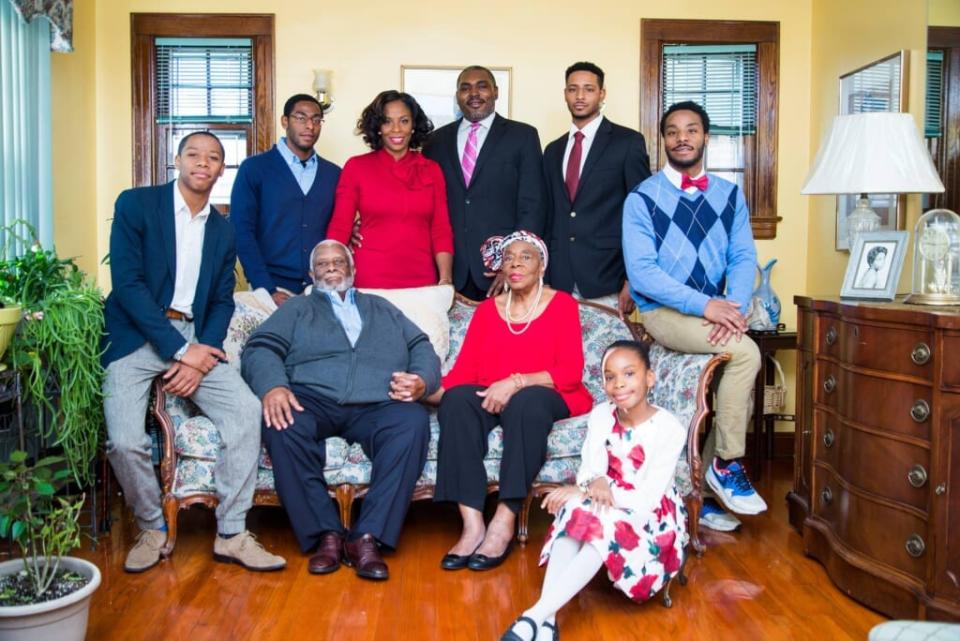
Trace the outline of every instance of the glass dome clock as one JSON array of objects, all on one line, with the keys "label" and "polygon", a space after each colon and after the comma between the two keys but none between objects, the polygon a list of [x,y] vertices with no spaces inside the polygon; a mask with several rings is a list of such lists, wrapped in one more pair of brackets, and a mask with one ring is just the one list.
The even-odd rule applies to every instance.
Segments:
[{"label": "glass dome clock", "polygon": [[912,292],[906,299],[906,303],[929,305],[960,305],[960,216],[950,210],[936,209],[923,214],[915,225],[914,238]]}]

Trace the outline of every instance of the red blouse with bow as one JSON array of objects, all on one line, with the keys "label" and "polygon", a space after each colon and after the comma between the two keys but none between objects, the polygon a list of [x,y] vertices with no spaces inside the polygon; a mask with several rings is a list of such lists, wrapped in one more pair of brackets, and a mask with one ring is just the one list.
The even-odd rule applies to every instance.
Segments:
[{"label": "red blouse with bow", "polygon": [[350,158],[343,168],[337,188],[334,210],[326,236],[349,245],[354,219],[358,213],[360,218],[361,247],[355,251],[356,273],[355,286],[371,288],[395,288],[416,287],[436,284],[438,279],[435,255],[442,252],[453,253],[453,238],[449,218],[443,174],[438,164],[414,151],[408,151],[398,162],[384,149]]}]

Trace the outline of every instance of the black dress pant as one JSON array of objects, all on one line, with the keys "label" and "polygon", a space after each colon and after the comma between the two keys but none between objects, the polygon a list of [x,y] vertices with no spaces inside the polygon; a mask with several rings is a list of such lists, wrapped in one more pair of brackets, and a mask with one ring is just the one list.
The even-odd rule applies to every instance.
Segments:
[{"label": "black dress pant", "polygon": [[546,458],[547,437],[555,421],[568,417],[569,411],[559,392],[542,386],[526,387],[514,394],[499,415],[491,414],[481,407],[483,399],[475,393],[485,388],[475,385],[460,385],[444,392],[439,410],[440,432],[435,500],[455,502],[479,510],[483,509],[487,491],[487,477],[483,462],[487,452],[488,434],[498,424],[503,428],[503,453],[500,466],[499,499],[516,513],[527,495]]},{"label": "black dress pant", "polygon": [[281,430],[262,426],[263,438],[272,460],[276,489],[289,517],[301,550],[307,552],[319,543],[321,535],[327,531],[343,532],[338,511],[328,493],[323,473],[325,462],[325,438],[340,435],[351,443],[359,443],[372,464],[370,486],[353,530],[357,534],[371,534],[382,543],[395,548],[418,479],[425,463],[429,439],[428,411],[418,403],[389,401],[369,404],[341,405],[302,386],[294,385],[290,389],[304,408],[303,412],[293,411],[293,425]]}]

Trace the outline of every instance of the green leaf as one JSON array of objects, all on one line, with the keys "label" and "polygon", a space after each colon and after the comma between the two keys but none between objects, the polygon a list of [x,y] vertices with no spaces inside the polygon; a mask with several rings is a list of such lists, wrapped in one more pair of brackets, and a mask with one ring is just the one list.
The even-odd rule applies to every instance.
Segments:
[{"label": "green leaf", "polygon": [[20,521],[15,521],[12,526],[12,530],[11,537],[14,540],[19,540],[21,536],[25,530],[25,524]]},{"label": "green leaf", "polygon": [[21,450],[14,450],[10,455],[9,460],[14,463],[21,463],[27,460],[28,454]]},{"label": "green leaf", "polygon": [[35,464],[35,468],[46,467],[59,463],[62,463],[65,459],[60,456],[49,456],[41,459]]},{"label": "green leaf", "polygon": [[6,538],[9,533],[11,521],[11,517],[8,515],[3,515],[0,519],[0,538]]},{"label": "green leaf", "polygon": [[55,493],[55,489],[53,485],[47,482],[39,481],[35,483],[36,491],[40,494],[44,496],[51,496]]}]

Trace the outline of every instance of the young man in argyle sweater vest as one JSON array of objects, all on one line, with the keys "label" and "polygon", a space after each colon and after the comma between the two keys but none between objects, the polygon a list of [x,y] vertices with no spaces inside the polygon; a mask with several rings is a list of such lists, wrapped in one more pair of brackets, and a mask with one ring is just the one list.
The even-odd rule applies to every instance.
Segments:
[{"label": "young man in argyle sweater vest", "polygon": [[[758,514],[768,508],[751,484],[740,459],[744,455],[746,430],[751,408],[751,394],[761,361],[757,346],[746,334],[746,316],[752,293],[757,256],[744,196],[738,186],[704,171],[704,150],[709,138],[709,117],[702,107],[691,101],[673,104],[661,119],[660,128],[668,161],[663,170],[644,181],[627,196],[624,206],[623,247],[628,277],[644,328],[660,343],[674,350],[704,353],[731,353],[716,392],[715,429],[709,434],[703,460],[711,462],[704,477],[724,507],[739,514]],[[733,529],[740,523],[709,501],[704,507],[703,525],[717,529]]]}]

